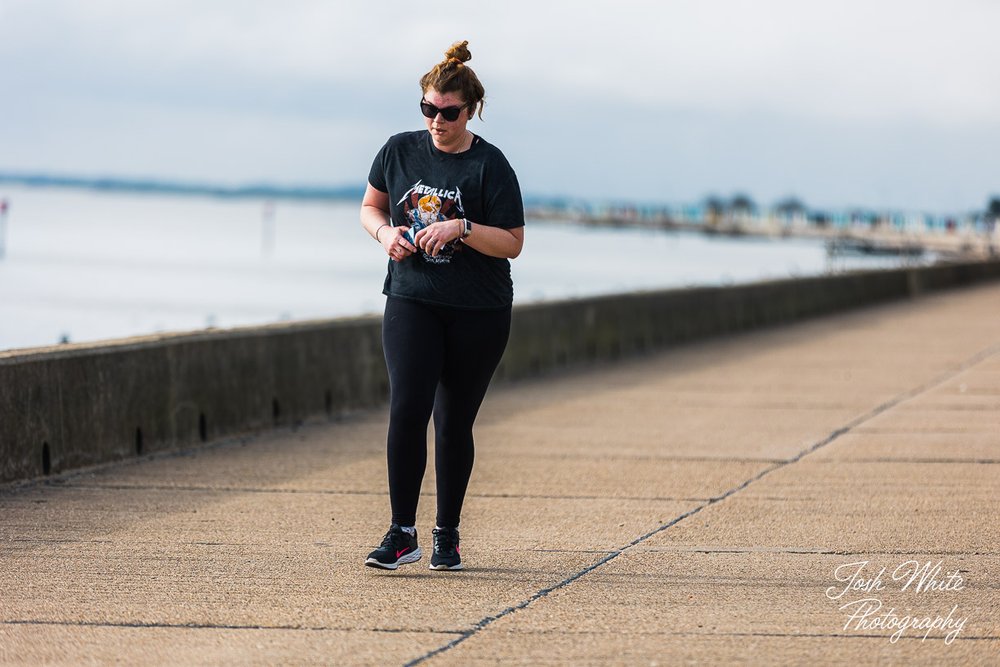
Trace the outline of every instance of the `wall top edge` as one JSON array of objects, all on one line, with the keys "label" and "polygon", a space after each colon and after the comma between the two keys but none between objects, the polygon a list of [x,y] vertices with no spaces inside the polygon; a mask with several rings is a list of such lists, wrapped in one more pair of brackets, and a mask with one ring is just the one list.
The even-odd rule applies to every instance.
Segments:
[{"label": "wall top edge", "polygon": [[0,352],[0,366],[21,362],[115,353],[174,345],[207,341],[235,340],[265,336],[277,336],[324,330],[334,327],[349,328],[353,326],[364,327],[380,322],[382,316],[367,315],[336,318],[307,320],[227,328],[161,333],[81,343],[72,343],[30,348],[17,348]]},{"label": "wall top edge", "polygon": [[[371,326],[381,321],[381,315],[364,315],[277,323],[229,328],[162,333],[83,343],[72,343],[41,347],[12,349],[0,352],[0,367],[28,362],[108,354],[190,343],[276,336],[326,330],[332,327]],[[591,303],[598,304],[610,301],[633,298],[645,298],[684,294],[698,294],[735,289],[749,289],[759,286],[817,282],[869,275],[905,274],[914,271],[934,270],[949,267],[993,266],[1000,272],[1000,259],[964,262],[941,262],[930,266],[851,271],[815,276],[772,279],[722,286],[699,286],[635,291],[617,294],[606,294],[528,303],[515,305],[515,311],[528,311],[556,307],[571,307]]]}]

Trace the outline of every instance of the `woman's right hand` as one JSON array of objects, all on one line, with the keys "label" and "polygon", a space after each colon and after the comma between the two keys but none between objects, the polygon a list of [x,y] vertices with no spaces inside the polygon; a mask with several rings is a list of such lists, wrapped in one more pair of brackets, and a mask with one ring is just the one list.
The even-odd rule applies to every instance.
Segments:
[{"label": "woman's right hand", "polygon": [[378,233],[379,240],[389,257],[398,263],[418,250],[405,238],[404,233],[410,228],[406,226],[387,226],[382,228]]}]

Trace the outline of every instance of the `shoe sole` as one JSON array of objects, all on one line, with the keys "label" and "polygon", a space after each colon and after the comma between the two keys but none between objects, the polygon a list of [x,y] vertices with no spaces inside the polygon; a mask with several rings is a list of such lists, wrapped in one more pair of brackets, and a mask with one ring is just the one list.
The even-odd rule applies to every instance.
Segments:
[{"label": "shoe sole", "polygon": [[373,558],[368,558],[365,562],[366,566],[390,570],[395,570],[400,565],[412,563],[418,561],[422,558],[422,552],[419,546],[416,550],[404,556],[398,560],[392,563],[383,563]]},{"label": "shoe sole", "polygon": [[455,571],[464,569],[463,563],[458,563],[457,565],[451,566],[445,564],[437,565],[431,564],[429,567],[430,570],[441,571]]}]

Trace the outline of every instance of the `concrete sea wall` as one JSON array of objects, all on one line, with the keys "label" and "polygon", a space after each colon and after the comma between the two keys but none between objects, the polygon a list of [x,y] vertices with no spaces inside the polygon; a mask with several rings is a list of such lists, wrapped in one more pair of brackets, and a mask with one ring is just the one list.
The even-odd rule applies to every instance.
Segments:
[{"label": "concrete sea wall", "polygon": [[[146,337],[100,343],[0,353],[0,483],[34,478],[86,466],[299,423],[309,419],[330,418],[385,402],[388,386],[380,342],[380,317],[367,317]],[[514,315],[510,343],[497,374],[498,381],[521,379],[576,364],[614,360],[713,336],[759,328],[943,289],[1000,279],[1000,262],[994,261],[782,280],[735,286],[656,291],[517,306]]]}]

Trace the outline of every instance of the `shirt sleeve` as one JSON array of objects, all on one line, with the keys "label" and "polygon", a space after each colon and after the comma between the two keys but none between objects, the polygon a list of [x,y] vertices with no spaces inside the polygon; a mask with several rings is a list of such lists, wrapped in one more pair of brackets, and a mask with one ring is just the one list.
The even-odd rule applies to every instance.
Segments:
[{"label": "shirt sleeve", "polygon": [[371,186],[381,192],[388,193],[388,188],[385,173],[386,155],[388,148],[388,141],[376,155],[370,170],[368,181]]},{"label": "shirt sleeve", "polygon": [[508,164],[504,164],[505,168],[503,178],[497,178],[499,185],[491,185],[487,188],[486,207],[486,224],[506,229],[511,229],[525,226],[523,201],[518,181],[515,172]]}]

